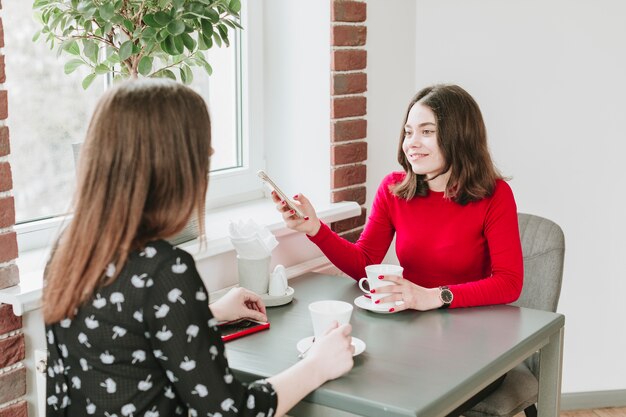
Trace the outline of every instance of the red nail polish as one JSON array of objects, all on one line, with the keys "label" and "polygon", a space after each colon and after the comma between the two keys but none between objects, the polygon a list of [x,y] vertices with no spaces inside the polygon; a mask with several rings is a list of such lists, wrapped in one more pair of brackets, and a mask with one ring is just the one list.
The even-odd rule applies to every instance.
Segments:
[{"label": "red nail polish", "polygon": [[370,292],[370,293],[374,293],[377,291],[375,289],[371,289]]},{"label": "red nail polish", "polygon": [[371,299],[371,296],[367,294],[366,294],[363,296],[367,298],[370,299]]},{"label": "red nail polish", "polygon": [[380,300],[375,300],[375,304],[379,304],[380,302]]},{"label": "red nail polish", "polygon": [[309,218],[310,217],[306,216],[304,218],[305,222],[307,220],[309,220]]},{"label": "red nail polish", "polygon": [[384,277],[383,275],[379,275],[378,278],[382,280]]},{"label": "red nail polish", "polygon": [[291,213],[289,214],[293,214],[291,215],[295,214],[295,209],[294,211],[293,209],[289,211]]},{"label": "red nail polish", "polygon": [[394,309],[393,307],[389,309],[389,312],[394,312],[395,311],[395,307]]},{"label": "red nail polish", "polygon": [[293,195],[295,196],[292,198],[297,199],[299,198],[299,194],[295,194],[297,195]]}]

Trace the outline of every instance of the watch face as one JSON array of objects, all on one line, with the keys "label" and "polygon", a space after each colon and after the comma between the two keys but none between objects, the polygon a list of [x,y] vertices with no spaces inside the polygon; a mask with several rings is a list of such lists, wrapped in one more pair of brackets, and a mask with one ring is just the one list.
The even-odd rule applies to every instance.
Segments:
[{"label": "watch face", "polygon": [[452,302],[453,296],[452,292],[449,289],[445,288],[443,289],[442,289],[440,294],[441,296],[442,301],[446,304],[450,304]]}]

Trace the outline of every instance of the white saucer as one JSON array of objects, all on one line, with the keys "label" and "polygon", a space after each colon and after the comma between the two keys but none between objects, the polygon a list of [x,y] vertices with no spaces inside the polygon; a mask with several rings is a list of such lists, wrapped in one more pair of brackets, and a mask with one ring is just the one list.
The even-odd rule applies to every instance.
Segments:
[{"label": "white saucer", "polygon": [[[301,353],[308,351],[312,345],[314,337],[310,336],[300,340],[297,344],[296,347],[299,353],[303,354]],[[354,352],[353,356],[357,356],[366,350],[366,345],[364,341],[355,337],[352,337],[352,344],[355,348],[355,352]]]},{"label": "white saucer", "polygon": [[373,312],[384,314],[390,314],[389,307],[381,306],[373,303],[371,299],[367,298],[363,295],[358,297],[354,300],[354,304],[359,307]]},{"label": "white saucer", "polygon": [[286,294],[279,296],[271,296],[268,294],[261,294],[260,296],[264,303],[266,307],[280,306],[287,304],[292,301],[294,294],[294,289],[291,287],[287,287]]}]

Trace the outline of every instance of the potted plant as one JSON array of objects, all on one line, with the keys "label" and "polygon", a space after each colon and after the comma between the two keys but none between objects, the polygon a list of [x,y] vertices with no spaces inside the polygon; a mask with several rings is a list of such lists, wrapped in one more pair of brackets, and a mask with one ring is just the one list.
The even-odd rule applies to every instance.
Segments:
[{"label": "potted plant", "polygon": [[230,45],[229,29],[241,28],[239,22],[240,0],[35,0],[33,6],[42,24],[42,28],[33,39],[43,38],[53,50],[56,44],[60,53],[67,53],[71,58],[65,63],[65,72],[69,74],[81,66],[89,66],[90,72],[82,81],[83,88],[87,89],[98,75],[112,74],[114,78],[163,77],[178,79],[187,85],[193,78],[191,67],[200,66],[210,75],[212,70],[204,55],[204,51],[214,46]]}]

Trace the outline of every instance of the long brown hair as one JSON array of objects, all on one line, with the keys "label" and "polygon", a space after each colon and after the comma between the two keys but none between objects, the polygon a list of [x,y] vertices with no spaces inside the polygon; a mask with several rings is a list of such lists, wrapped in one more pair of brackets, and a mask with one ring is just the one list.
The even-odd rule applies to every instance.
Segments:
[{"label": "long brown hair", "polygon": [[404,128],[411,108],[417,103],[425,105],[433,111],[437,124],[437,140],[445,161],[441,174],[450,171],[450,176],[445,191],[445,195],[461,205],[484,198],[492,194],[497,180],[503,178],[492,162],[488,147],[486,129],[479,106],[469,94],[459,86],[441,84],[427,87],[419,91],[413,98],[409,104],[404,118],[398,150],[398,161],[407,174],[404,180],[390,189],[394,194],[405,199],[410,199],[416,196],[425,196],[428,192],[428,182],[424,175],[418,175],[413,172],[402,148],[404,137]]},{"label": "long brown hair", "polygon": [[104,271],[111,262],[118,273],[124,265],[130,251],[142,248],[147,242],[157,239],[171,237],[183,229],[194,212],[199,220],[200,235],[204,233],[204,202],[208,183],[209,161],[211,150],[210,120],[204,100],[191,89],[173,81],[145,79],[125,82],[109,90],[100,100],[92,117],[81,152],[77,185],[73,203],[73,218],[58,240],[45,274],[46,284],[43,301],[45,323],[53,323],[74,315],[77,308],[91,297],[97,287],[111,283],[118,274]]}]

